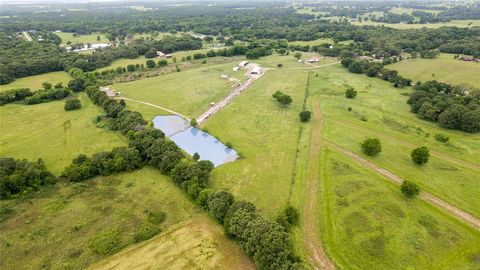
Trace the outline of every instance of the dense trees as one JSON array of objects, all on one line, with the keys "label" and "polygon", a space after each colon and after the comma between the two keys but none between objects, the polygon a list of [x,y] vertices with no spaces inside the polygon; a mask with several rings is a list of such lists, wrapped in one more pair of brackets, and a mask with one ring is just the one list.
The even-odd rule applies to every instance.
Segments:
[{"label": "dense trees", "polygon": [[29,96],[24,99],[24,103],[28,105],[30,105],[42,103],[54,100],[60,100],[70,95],[71,91],[67,88],[55,88],[51,89],[45,89],[39,90],[33,93],[33,95]]},{"label": "dense trees", "polygon": [[276,219],[276,222],[283,226],[286,230],[290,230],[291,227],[297,225],[299,220],[299,213],[297,209],[290,205],[287,205]]},{"label": "dense trees", "polygon": [[361,147],[364,154],[371,156],[375,156],[379,154],[381,151],[381,144],[379,139],[377,138],[367,138],[369,139],[365,139],[361,144]]},{"label": "dense trees", "polygon": [[47,171],[43,162],[40,158],[37,162],[29,162],[26,160],[16,160],[12,158],[0,158],[0,198],[5,199],[10,198],[18,194],[25,194],[30,192],[39,190],[42,186],[54,184],[56,182],[56,178],[51,173]]},{"label": "dense trees", "polygon": [[79,109],[81,108],[81,103],[79,99],[77,98],[71,98],[73,99],[68,99],[65,101],[64,110],[67,111]]},{"label": "dense trees", "polygon": [[480,90],[473,88],[467,88],[460,86],[455,87],[448,84],[435,81],[429,81],[421,84],[417,84],[414,88],[415,91],[409,96],[408,104],[410,104],[412,112],[417,113],[420,118],[432,121],[437,122],[443,127],[453,129],[457,129],[468,132],[476,132],[480,131]]},{"label": "dense trees", "polygon": [[5,104],[23,100],[27,97],[33,95],[29,88],[19,88],[21,89],[16,89],[8,90],[4,92],[0,92],[0,106]]},{"label": "dense trees", "polygon": [[429,159],[430,156],[429,151],[426,147],[420,147],[413,150],[412,149],[411,155],[412,161],[417,164],[422,165],[427,163]]},{"label": "dense trees", "polygon": [[404,181],[401,186],[400,188],[402,193],[407,197],[412,198],[417,197],[420,192],[420,188],[414,183],[410,181]]}]

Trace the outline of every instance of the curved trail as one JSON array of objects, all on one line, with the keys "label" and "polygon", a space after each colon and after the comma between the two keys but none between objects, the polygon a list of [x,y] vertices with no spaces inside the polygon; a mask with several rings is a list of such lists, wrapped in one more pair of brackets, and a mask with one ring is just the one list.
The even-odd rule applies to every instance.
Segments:
[{"label": "curved trail", "polygon": [[118,97],[114,99],[122,99],[131,101],[139,103],[150,106],[158,108],[171,113],[182,117],[183,118],[187,119],[185,116],[180,113],[177,112],[172,110],[165,107],[164,107],[150,103],[142,101],[129,98],[125,97]]},{"label": "curved trail", "polygon": [[304,226],[303,228],[306,248],[308,252],[308,259],[311,265],[316,269],[321,269],[334,270],[335,266],[326,255],[322,247],[322,243],[318,236],[318,232],[319,232],[317,215],[313,214],[318,211],[317,204],[317,200],[319,181],[319,169],[318,165],[320,160],[321,150],[324,143],[321,132],[323,121],[319,106],[318,101],[314,101],[312,105],[313,109],[313,115],[315,119],[313,123],[309,153],[309,161],[307,169],[308,173],[307,178],[304,211]]},{"label": "curved trail", "polygon": [[[341,125],[374,135],[387,140],[393,141],[407,147],[419,147],[420,145],[404,140],[398,138],[378,131],[365,128],[357,124],[337,118],[334,118],[336,123]],[[480,170],[480,164],[466,160],[461,159],[436,150],[430,150],[430,154],[433,156],[455,164],[464,167],[476,170]]]}]

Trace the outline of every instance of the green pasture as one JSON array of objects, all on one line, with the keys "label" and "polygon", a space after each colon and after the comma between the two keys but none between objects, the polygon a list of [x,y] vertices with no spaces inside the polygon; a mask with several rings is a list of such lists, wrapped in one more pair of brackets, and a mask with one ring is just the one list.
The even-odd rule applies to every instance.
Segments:
[{"label": "green pasture", "polygon": [[[63,32],[55,32],[55,34],[59,36],[62,40],[62,44],[66,45],[69,40],[73,43],[85,43],[83,44],[90,43],[110,43],[110,41],[106,38],[104,34],[99,33],[95,33],[82,35],[78,34],[74,38],[73,34],[75,33]],[[97,41],[97,36],[100,36],[100,41]]]},{"label": "green pasture", "polygon": [[[212,135],[216,136],[223,142],[231,142],[233,147],[244,157],[234,162],[225,164],[215,169],[212,174],[212,183],[215,188],[228,190],[240,198],[249,200],[259,207],[260,211],[272,218],[286,205],[292,183],[292,176],[300,122],[298,120],[298,114],[301,109],[304,96],[307,77],[307,72],[295,70],[270,70],[247,90],[230,104],[205,123],[205,127]],[[277,89],[292,96],[293,103],[286,107],[280,105],[271,96]]]},{"label": "green pasture", "polygon": [[[133,237],[146,221],[148,212],[165,212],[166,220],[158,226],[163,230],[198,215],[196,210],[183,193],[166,177],[160,174],[158,170],[149,167],[132,172],[106,177],[99,177],[77,184],[61,182],[37,194],[32,194],[22,198],[0,202],[2,213],[7,213],[0,224],[0,242],[3,258],[0,264],[1,269],[39,269],[43,268],[60,269],[83,269],[106,256],[93,253],[89,246],[93,238],[105,232],[116,232],[114,247],[120,249],[133,243]],[[195,240],[201,242],[201,238]]]},{"label": "green pasture", "polygon": [[[409,89],[398,89],[379,79],[350,73],[341,66],[324,68],[320,73],[318,77],[314,76],[310,84],[312,93],[318,93],[321,98],[322,111],[325,116],[324,137],[329,140],[357,153],[361,153],[359,145],[361,141],[369,137],[380,137],[384,149],[378,157],[365,157],[373,162],[408,180],[416,182],[423,188],[451,203],[479,217],[480,204],[476,198],[480,189],[476,176],[480,171],[480,162],[477,154],[480,148],[480,139],[478,135],[460,132],[449,131],[439,127],[434,124],[417,119],[415,115],[409,112],[409,107],[406,103],[407,97],[401,94]],[[415,165],[410,158],[410,151],[419,146],[426,146],[439,154],[432,156],[429,163],[423,166]],[[451,144],[443,145],[435,141],[434,136],[437,132],[449,135],[451,139]],[[344,92],[347,87],[353,87],[359,92],[354,100],[344,98]],[[352,107],[352,111],[347,111],[348,107]]]},{"label": "green pasture", "polygon": [[454,54],[446,54],[442,53],[436,59],[424,59],[420,58],[412,59],[408,59],[386,66],[390,69],[396,70],[404,77],[411,79],[415,82],[420,81],[436,80],[456,85],[466,83],[475,86],[480,86],[480,80],[479,76],[480,72],[480,63],[462,61],[454,59]]},{"label": "green pasture", "polygon": [[407,199],[399,192],[399,188],[371,171],[360,166],[351,159],[343,155],[327,149],[322,152],[321,191],[319,195],[322,199],[319,206],[323,211],[319,218],[322,225],[321,235],[325,244],[327,252],[339,268],[344,269],[474,269],[478,267],[478,260],[474,259],[480,255],[480,233],[418,199]]},{"label": "green pasture", "polygon": [[66,86],[68,82],[72,79],[68,73],[63,71],[56,72],[51,72],[38,75],[31,76],[15,79],[15,81],[5,85],[0,85],[0,92],[12,89],[21,88],[29,88],[33,91],[37,90],[42,88],[42,83],[48,82],[54,85],[59,82]]},{"label": "green pasture", "polygon": [[[162,106],[188,116],[195,117],[207,110],[211,102],[217,102],[229,93],[234,83],[220,76],[231,71],[235,63],[232,62],[224,64],[197,68],[139,80],[130,82],[114,84],[112,88],[122,93],[122,96],[151,103],[160,106]],[[151,110],[159,111],[155,107],[147,108],[142,105],[139,111],[146,114],[151,115]]]},{"label": "green pasture", "polygon": [[0,107],[0,156],[7,157],[12,157],[20,159],[25,158],[32,161],[42,158],[45,162],[48,169],[56,175],[60,174],[67,165],[71,163],[71,160],[80,154],[90,155],[103,150],[110,150],[114,147],[127,145],[126,141],[119,133],[96,127],[94,121],[97,115],[102,113],[96,105],[92,104],[90,99],[82,92],[79,96],[82,104],[82,109],[65,112],[64,107],[64,101],[55,101],[34,105],[11,104]]}]

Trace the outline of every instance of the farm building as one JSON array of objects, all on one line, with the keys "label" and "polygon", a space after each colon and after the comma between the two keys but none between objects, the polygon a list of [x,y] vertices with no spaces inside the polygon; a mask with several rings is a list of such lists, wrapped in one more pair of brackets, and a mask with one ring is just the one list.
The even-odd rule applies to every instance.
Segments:
[{"label": "farm building", "polygon": [[161,51],[156,51],[157,56],[160,58],[165,58],[166,54]]},{"label": "farm building", "polygon": [[240,67],[244,67],[248,65],[249,62],[247,61],[244,61],[240,62],[238,66]]},{"label": "farm building", "polygon": [[309,59],[308,58],[307,62],[312,63],[319,62],[320,58],[319,60],[319,57],[313,57]]},{"label": "farm building", "polygon": [[235,66],[235,68],[234,66],[232,70],[235,71],[239,71],[240,69],[240,67],[239,66]]},{"label": "farm building", "polygon": [[260,67],[257,66],[255,67],[251,70],[251,74],[255,74],[257,75],[261,73],[262,71]]}]

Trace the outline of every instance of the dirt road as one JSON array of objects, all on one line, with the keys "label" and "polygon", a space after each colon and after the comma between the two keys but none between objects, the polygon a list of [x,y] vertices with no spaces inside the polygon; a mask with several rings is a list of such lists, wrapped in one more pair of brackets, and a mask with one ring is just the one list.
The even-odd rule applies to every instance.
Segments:
[{"label": "dirt road", "polygon": [[251,67],[258,66],[255,64],[249,64],[248,75],[248,79],[244,83],[237,86],[224,98],[198,117],[197,116],[196,120],[199,125],[219,111],[221,109],[230,103],[235,97],[239,95],[244,91],[249,88],[250,85],[256,80],[263,76],[269,69],[262,69],[261,73],[257,75],[250,74]]},{"label": "dirt road", "polygon": [[[461,220],[473,226],[478,230],[480,230],[480,219],[479,219],[464,211],[423,190],[420,195],[420,198],[426,201],[435,205],[440,208],[445,210],[449,212]],[[327,142],[328,146],[347,156],[348,156],[365,166],[376,171],[384,176],[389,180],[399,185],[405,180],[397,175],[393,173],[354,153],[332,142]]]},{"label": "dirt road", "polygon": [[[394,141],[399,144],[408,147],[414,148],[421,146],[411,142],[399,139],[397,137],[391,136],[381,132],[369,129],[345,120],[338,118],[334,118],[336,124],[339,124],[349,128],[355,129],[364,132],[371,134],[390,141]],[[476,170],[480,170],[480,164],[466,160],[461,159],[435,150],[430,150],[430,154],[435,157],[441,159],[445,160],[460,166]]]},{"label": "dirt road", "polygon": [[26,40],[28,41],[32,41],[33,40],[29,34],[27,33],[29,32],[23,31],[22,33]]},{"label": "dirt road", "polygon": [[332,270],[336,268],[326,255],[322,247],[322,243],[318,235],[320,230],[318,224],[318,215],[315,214],[318,210],[317,198],[319,189],[319,167],[321,151],[324,144],[321,133],[323,121],[319,106],[318,101],[314,101],[312,105],[313,109],[313,124],[311,138],[307,178],[305,199],[304,212],[304,239],[307,251],[308,251],[308,259],[311,265],[316,269],[321,269]]}]

